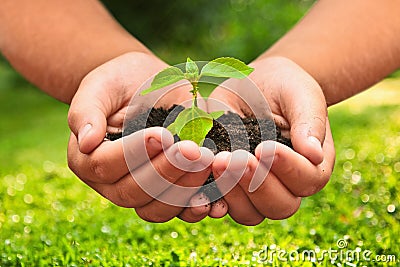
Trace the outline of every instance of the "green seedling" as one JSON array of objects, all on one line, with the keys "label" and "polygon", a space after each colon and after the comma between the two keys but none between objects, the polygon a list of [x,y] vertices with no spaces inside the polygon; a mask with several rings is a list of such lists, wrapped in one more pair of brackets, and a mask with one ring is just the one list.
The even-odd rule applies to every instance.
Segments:
[{"label": "green seedling", "polygon": [[223,79],[231,78],[242,79],[248,76],[254,69],[237,59],[228,57],[222,57],[213,60],[205,64],[200,70],[197,63],[188,58],[185,67],[185,73],[180,68],[172,66],[168,67],[157,74],[152,82],[150,87],[142,91],[140,95],[145,95],[149,93],[160,89],[185,79],[191,83],[192,87],[190,91],[193,95],[193,99],[191,107],[185,109],[179,113],[174,122],[170,124],[167,128],[172,134],[178,135],[181,140],[190,140],[196,142],[200,147],[206,136],[213,126],[213,120],[218,118],[224,114],[223,110],[209,113],[199,108],[197,104],[197,98],[199,94],[203,97],[208,97],[216,87],[211,88],[199,80],[204,77],[224,78]]}]

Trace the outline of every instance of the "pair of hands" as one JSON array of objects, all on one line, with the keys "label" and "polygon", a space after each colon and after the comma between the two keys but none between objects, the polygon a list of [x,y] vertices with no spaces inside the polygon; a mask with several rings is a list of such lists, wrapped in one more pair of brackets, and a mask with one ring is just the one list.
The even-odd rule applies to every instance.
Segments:
[{"label": "pair of hands", "polygon": [[[68,161],[70,167],[78,177],[99,193],[119,206],[134,208],[139,216],[145,220],[155,222],[164,222],[176,217],[188,222],[196,222],[207,216],[214,217],[221,217],[228,213],[236,222],[247,225],[257,225],[266,218],[279,219],[288,217],[295,213],[299,207],[302,197],[311,195],[319,191],[328,181],[333,168],[335,154],[328,121],[324,96],[318,84],[303,70],[290,60],[283,58],[268,58],[256,61],[251,64],[256,70],[248,77],[258,86],[269,103],[275,122],[289,134],[295,151],[281,144],[271,141],[262,142],[256,150],[256,156],[247,153],[247,160],[237,164],[242,165],[239,171],[247,170],[238,174],[234,164],[228,163],[235,160],[235,153],[223,152],[215,156],[207,149],[201,148],[189,141],[184,141],[174,144],[171,134],[165,129],[156,127],[143,130],[115,141],[104,141],[105,133],[120,130],[131,99],[142,84],[168,65],[152,55],[134,52],[125,54],[106,63],[89,73],[82,82],[72,102],[68,119],[72,131],[68,149]],[[238,177],[238,183],[220,200],[210,206],[206,196],[189,188],[201,186],[212,171],[217,181],[226,176]],[[224,103],[240,115],[246,108],[241,99],[225,90],[216,89],[210,97]],[[181,103],[192,97],[186,88],[180,88],[164,96],[158,104],[166,106]],[[253,192],[248,191],[251,180],[264,161],[271,164],[271,172],[265,172],[260,186]],[[142,190],[141,183],[158,184],[161,178],[178,186],[159,185],[149,194]],[[172,199],[178,196],[183,205],[172,205],[158,199]],[[129,168],[126,162],[126,146],[135,155],[129,163]],[[213,106],[214,101],[204,105],[208,110],[219,109]],[[178,190],[179,186],[187,188],[187,190]],[[199,171],[190,171],[194,167]]]}]

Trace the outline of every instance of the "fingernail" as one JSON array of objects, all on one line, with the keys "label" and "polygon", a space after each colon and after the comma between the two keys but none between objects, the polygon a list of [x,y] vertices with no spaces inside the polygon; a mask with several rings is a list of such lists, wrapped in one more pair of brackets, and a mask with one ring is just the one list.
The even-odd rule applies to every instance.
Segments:
[{"label": "fingernail", "polygon": [[264,158],[274,157],[276,146],[275,142],[265,141],[261,143],[256,147],[255,153],[260,159],[261,160]]},{"label": "fingernail", "polygon": [[213,169],[214,178],[218,178],[222,175],[224,171],[219,169],[215,169],[214,171]]},{"label": "fingernail", "polygon": [[148,140],[148,144],[153,148],[157,148],[160,147],[161,143],[155,138],[154,137],[150,137]]},{"label": "fingernail", "polygon": [[188,164],[195,162],[197,160],[190,159],[186,156],[190,156],[188,154],[184,155],[179,149],[174,155],[175,159],[179,162],[186,162]]},{"label": "fingernail", "polygon": [[190,161],[194,161],[198,160],[201,156],[201,152],[198,145],[193,142],[187,141],[182,141],[178,143],[178,150],[175,155],[179,155]]},{"label": "fingernail", "polygon": [[206,205],[210,202],[207,196],[202,192],[201,193],[192,198],[190,202],[190,206],[193,207],[197,207]]},{"label": "fingernail", "polygon": [[89,123],[87,124],[81,128],[79,132],[78,133],[78,143],[80,143],[85,137],[92,128],[92,125]]},{"label": "fingernail", "polygon": [[210,165],[214,160],[214,155],[212,151],[207,148],[203,147],[201,147],[199,148],[200,152],[201,160],[205,166],[210,166]]},{"label": "fingernail", "polygon": [[308,140],[312,146],[313,146],[319,150],[322,151],[322,148],[321,143],[316,137],[312,136],[308,136]]}]

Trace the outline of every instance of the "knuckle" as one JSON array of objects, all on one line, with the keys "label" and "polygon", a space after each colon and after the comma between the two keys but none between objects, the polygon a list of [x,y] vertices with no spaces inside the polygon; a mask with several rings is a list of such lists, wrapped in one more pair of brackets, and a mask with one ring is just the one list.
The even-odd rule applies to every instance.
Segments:
[{"label": "knuckle", "polygon": [[314,193],[316,193],[322,190],[326,185],[329,182],[333,169],[322,169],[322,174],[320,179],[316,186],[317,186],[317,191]]},{"label": "knuckle", "polygon": [[120,183],[116,183],[115,188],[116,197],[112,200],[110,199],[113,203],[121,207],[130,208],[138,208],[140,203],[137,200],[131,192],[128,187]]},{"label": "knuckle", "polygon": [[77,111],[71,107],[68,112],[68,114],[67,118],[68,124],[70,127],[74,125],[76,121],[76,119],[78,115]]},{"label": "knuckle", "polygon": [[283,208],[280,208],[279,211],[270,213],[265,215],[268,218],[272,220],[280,220],[288,218],[294,215],[298,210],[300,206],[301,202],[301,198],[297,198],[297,200],[292,202],[291,204]]},{"label": "knuckle", "polygon": [[315,194],[322,190],[324,187],[328,182],[330,177],[330,174],[327,170],[326,174],[323,170],[323,174],[317,179],[311,181],[313,182],[309,183],[306,183],[306,186],[301,187],[296,193],[295,191],[295,195],[301,197],[307,197]]},{"label": "knuckle", "polygon": [[320,191],[320,187],[317,185],[316,184],[312,184],[295,192],[295,195],[299,197],[307,197],[315,194]]},{"label": "knuckle", "polygon": [[98,182],[103,182],[107,180],[108,173],[103,161],[99,159],[92,159],[90,162],[90,168],[92,171],[94,175],[94,176]]},{"label": "knuckle", "polygon": [[153,164],[153,167],[156,173],[164,179],[172,183],[176,181],[178,177],[175,176],[177,175],[171,175],[172,172],[169,170],[167,170],[166,166],[163,164]]},{"label": "knuckle", "polygon": [[[332,166],[325,162],[324,162],[320,165],[319,165],[318,169],[314,175],[313,175],[308,179],[304,181],[298,186],[294,188],[291,190],[294,195],[300,197],[307,197],[315,194],[322,190],[329,181],[333,171],[333,163]],[[297,177],[301,177],[301,176],[300,172]]]}]

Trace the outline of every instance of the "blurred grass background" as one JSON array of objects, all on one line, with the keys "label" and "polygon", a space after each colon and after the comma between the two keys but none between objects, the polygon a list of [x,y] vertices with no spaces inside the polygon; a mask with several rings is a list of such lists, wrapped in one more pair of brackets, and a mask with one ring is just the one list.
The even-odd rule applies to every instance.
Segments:
[{"label": "blurred grass background", "polygon": [[[116,207],[83,184],[68,169],[66,162],[66,150],[69,133],[66,120],[68,107],[48,97],[23,80],[4,60],[0,61],[0,266],[262,266],[317,266],[311,261],[282,262],[275,259],[272,263],[265,262],[259,254],[267,245],[270,250],[298,251],[338,249],[336,242],[340,239],[346,240],[348,250],[372,252],[371,259],[376,255],[393,255],[399,260],[400,204],[398,179],[400,175],[400,80],[394,75],[369,91],[331,108],[329,112],[337,153],[336,167],[330,182],[320,193],[305,199],[299,212],[289,219],[278,221],[267,220],[257,227],[246,227],[238,225],[228,218],[218,220],[208,219],[196,224],[187,224],[176,219],[164,224],[143,223],[132,210]],[[105,1],[105,3],[123,24],[161,57],[171,64],[181,62],[189,55],[197,61],[228,55],[250,61],[282,35],[304,14],[313,1],[251,1],[227,0],[210,2],[205,0],[189,1]],[[332,260],[327,257],[318,264],[322,266],[343,266],[347,263],[383,266],[397,266],[398,262],[366,262],[340,258]]]},{"label": "blurred grass background", "polygon": [[248,62],[264,51],[295,23],[306,11],[314,1],[306,0],[299,1],[287,0],[271,0],[267,1],[253,0],[223,0],[215,1],[199,0],[185,1],[181,0],[175,1],[154,0],[150,1],[120,1],[104,0],[102,1],[122,24],[140,40],[150,47],[154,52],[169,63],[174,64],[185,62],[187,55],[194,60],[208,60],[222,56],[233,56]]}]

